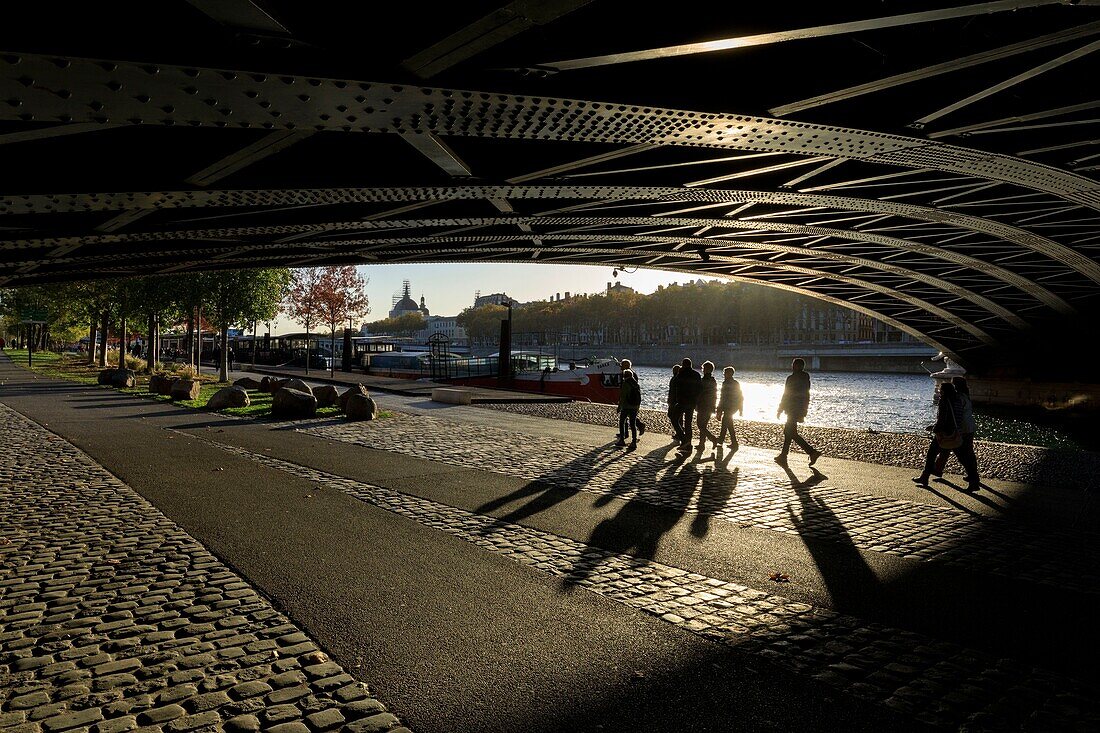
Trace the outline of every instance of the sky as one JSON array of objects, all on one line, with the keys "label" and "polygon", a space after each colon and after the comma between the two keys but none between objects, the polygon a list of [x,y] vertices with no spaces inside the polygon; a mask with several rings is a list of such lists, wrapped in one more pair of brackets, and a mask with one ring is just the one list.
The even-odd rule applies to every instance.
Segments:
[{"label": "sky", "polygon": [[[608,282],[621,282],[642,293],[651,293],[660,285],[699,279],[686,274],[640,269],[633,273],[620,272],[618,278],[613,278],[611,266],[558,265],[540,264],[395,264],[362,266],[358,268],[362,276],[369,279],[366,289],[372,310],[363,322],[385,319],[390,309],[392,294],[400,292],[404,278],[410,281],[412,296],[418,303],[422,294],[431,315],[453,316],[472,305],[477,290],[483,295],[504,292],[521,302],[550,299],[555,293],[586,293],[605,292]],[[283,316],[274,324],[273,333],[278,334],[301,331],[300,327]]]}]

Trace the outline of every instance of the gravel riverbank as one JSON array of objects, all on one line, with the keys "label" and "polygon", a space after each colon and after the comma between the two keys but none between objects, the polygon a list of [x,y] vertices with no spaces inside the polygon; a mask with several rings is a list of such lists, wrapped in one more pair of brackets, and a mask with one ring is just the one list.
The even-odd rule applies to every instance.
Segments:
[{"label": "gravel riverbank", "polygon": [[[982,477],[1038,484],[1051,484],[1083,489],[1094,487],[1100,475],[1100,453],[1049,449],[1039,447],[978,441],[976,447]],[[917,435],[810,426],[805,426],[802,431],[806,438],[826,456],[921,470],[929,438]],[[610,405],[577,402],[562,404],[486,404],[479,407],[512,413],[612,427],[618,424],[616,408]],[[778,450],[782,444],[782,426],[778,424],[741,420],[736,420],[739,441],[747,445]],[[649,430],[671,434],[671,425],[665,412],[643,408],[641,415]],[[960,474],[962,470],[952,457],[946,472]],[[717,432],[717,423],[712,419],[711,430]]]}]

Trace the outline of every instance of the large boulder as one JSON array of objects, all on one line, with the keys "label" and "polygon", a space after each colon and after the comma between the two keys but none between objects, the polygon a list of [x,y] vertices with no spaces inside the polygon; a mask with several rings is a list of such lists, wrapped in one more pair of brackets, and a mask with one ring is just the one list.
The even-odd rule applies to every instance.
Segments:
[{"label": "large boulder", "polygon": [[372,420],[377,417],[378,409],[374,400],[368,396],[362,394],[352,393],[346,402],[345,413],[348,419],[355,420]]},{"label": "large boulder", "polygon": [[207,404],[207,409],[212,410],[220,410],[233,407],[244,407],[250,405],[250,399],[246,391],[243,387],[234,385],[220,389],[211,397]]},{"label": "large boulder", "polygon": [[112,384],[113,374],[116,370],[112,368],[108,369],[100,370],[97,377],[97,383],[101,385],[108,385]]},{"label": "large boulder", "polygon": [[299,379],[294,378],[285,381],[280,388],[283,389],[293,389],[310,394],[314,394],[313,389],[303,381]]},{"label": "large boulder", "polygon": [[286,387],[275,392],[272,399],[272,415],[282,417],[296,418],[313,417],[317,408],[317,400],[312,393],[306,392]]},{"label": "large boulder", "polygon": [[286,385],[291,380],[287,379],[281,379],[274,377],[266,376],[261,379],[259,391],[273,394]]},{"label": "large boulder", "polygon": [[357,394],[366,397],[370,396],[366,387],[362,383],[350,388],[340,395],[339,400],[339,405],[342,412],[346,412],[347,403],[351,396]]},{"label": "large boulder", "polygon": [[322,385],[313,389],[313,395],[317,398],[319,407],[328,407],[334,405],[340,397],[340,395],[336,387],[331,385]]},{"label": "large boulder", "polygon": [[113,370],[111,377],[111,384],[116,387],[125,388],[132,388],[136,386],[137,379],[135,371],[130,369],[122,369],[120,370]]},{"label": "large boulder", "polygon": [[201,390],[201,382],[189,379],[177,379],[172,382],[170,392],[170,396],[173,401],[180,400],[194,400],[198,398]]},{"label": "large boulder", "polygon": [[153,394],[164,395],[169,395],[173,379],[163,374],[155,374],[150,376],[149,385],[149,392]]},{"label": "large boulder", "polygon": [[242,377],[234,382],[233,385],[236,386],[241,387],[246,390],[257,390],[261,389],[261,382],[249,377]]}]

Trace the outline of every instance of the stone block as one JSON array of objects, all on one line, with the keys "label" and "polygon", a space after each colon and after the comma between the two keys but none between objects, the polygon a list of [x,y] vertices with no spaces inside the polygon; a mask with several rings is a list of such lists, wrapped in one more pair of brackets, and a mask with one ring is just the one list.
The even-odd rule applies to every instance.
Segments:
[{"label": "stone block", "polygon": [[172,383],[170,391],[170,396],[172,400],[194,400],[198,398],[201,388],[201,382],[189,379],[177,379]]},{"label": "stone block", "polygon": [[224,730],[230,733],[257,733],[260,729],[260,721],[255,715],[239,715],[224,722]]},{"label": "stone block", "polygon": [[260,390],[262,382],[249,377],[242,377],[234,382],[232,386],[237,386],[247,390]]},{"label": "stone block", "polygon": [[245,388],[238,386],[230,386],[218,390],[210,399],[207,404],[207,409],[212,410],[220,410],[228,408],[243,407],[250,405],[250,399]]},{"label": "stone block", "polygon": [[377,417],[378,409],[374,400],[370,397],[359,394],[353,394],[348,398],[344,412],[349,420],[372,420]]},{"label": "stone block", "polygon": [[468,405],[472,404],[472,394],[467,390],[452,388],[436,388],[432,390],[432,401],[450,404]]},{"label": "stone block", "polygon": [[149,392],[153,394],[164,395],[169,395],[173,378],[167,376],[163,374],[155,374],[150,377],[149,384]]},{"label": "stone block", "polygon": [[132,388],[136,386],[136,371],[128,369],[114,369],[110,381],[110,385],[120,388]]},{"label": "stone block", "polygon": [[285,381],[282,385],[281,389],[292,389],[309,394],[313,394],[313,389],[301,379],[293,378]]},{"label": "stone block", "polygon": [[272,401],[272,414],[276,416],[294,418],[312,417],[316,413],[317,405],[317,400],[312,393],[284,387],[274,393]]},{"label": "stone block", "polygon": [[369,397],[368,389],[361,383],[348,389],[340,395],[339,400],[340,411],[345,412],[348,401],[352,395],[357,394],[361,395],[365,397]]},{"label": "stone block", "polygon": [[336,387],[332,385],[322,385],[313,389],[313,395],[317,398],[319,407],[328,407],[334,405],[339,399],[340,395]]}]

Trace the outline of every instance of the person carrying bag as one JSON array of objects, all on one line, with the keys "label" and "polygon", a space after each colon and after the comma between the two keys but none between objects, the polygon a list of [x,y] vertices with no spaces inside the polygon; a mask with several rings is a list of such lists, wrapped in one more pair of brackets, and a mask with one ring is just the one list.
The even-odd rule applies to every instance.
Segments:
[{"label": "person carrying bag", "polygon": [[949,451],[959,448],[963,443],[963,437],[960,427],[960,418],[962,411],[962,404],[954,385],[948,383],[941,386],[940,398],[936,422],[929,427],[933,434],[926,457],[924,469],[920,475],[912,480],[919,485],[927,487],[931,475],[935,470],[937,459],[942,451]]}]

